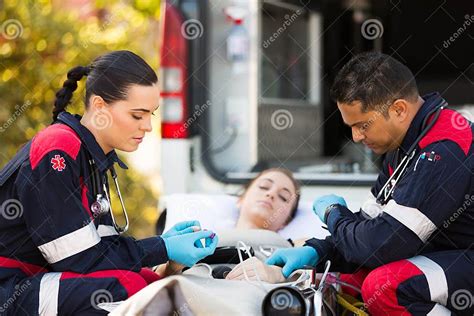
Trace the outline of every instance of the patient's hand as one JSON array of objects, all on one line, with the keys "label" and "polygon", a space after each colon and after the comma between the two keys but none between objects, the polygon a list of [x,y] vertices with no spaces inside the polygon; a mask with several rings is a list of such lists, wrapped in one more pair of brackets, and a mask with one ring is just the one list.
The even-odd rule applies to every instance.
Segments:
[{"label": "patient's hand", "polygon": [[256,274],[257,272],[261,281],[272,283],[280,283],[286,281],[281,271],[282,269],[279,267],[266,265],[265,263],[254,257],[251,257],[234,267],[234,268],[226,277],[227,280],[245,280],[244,267],[249,280],[258,280]]}]

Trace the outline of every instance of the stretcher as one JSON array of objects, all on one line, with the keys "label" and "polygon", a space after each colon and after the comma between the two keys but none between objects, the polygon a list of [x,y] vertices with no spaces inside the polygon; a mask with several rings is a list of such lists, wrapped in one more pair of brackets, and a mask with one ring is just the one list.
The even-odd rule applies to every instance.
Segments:
[{"label": "stretcher", "polygon": [[[170,276],[151,284],[124,302],[98,305],[110,311],[110,315],[260,315],[265,312],[265,305],[273,304],[278,309],[289,308],[291,304],[299,306],[298,311],[303,315],[336,315],[338,297],[336,291],[332,291],[323,286],[325,282],[316,282],[315,280],[325,280],[329,269],[328,265],[324,274],[311,275],[311,270],[299,270],[283,283],[272,284],[259,280],[253,280],[235,281],[215,278],[212,270],[220,265],[200,263],[178,275]],[[239,261],[244,260],[243,254],[253,248],[252,255],[263,261],[276,249],[291,246],[284,238],[273,232],[262,230],[230,230],[220,234],[219,247],[228,247],[235,246],[238,250]],[[294,290],[301,294],[301,298],[289,295]],[[236,263],[222,262],[232,268]],[[366,315],[361,311],[360,315]]]}]

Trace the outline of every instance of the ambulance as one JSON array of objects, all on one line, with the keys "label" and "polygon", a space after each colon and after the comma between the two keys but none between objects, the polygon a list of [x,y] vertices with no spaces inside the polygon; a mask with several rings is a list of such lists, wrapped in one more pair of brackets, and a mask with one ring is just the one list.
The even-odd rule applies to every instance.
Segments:
[{"label": "ambulance", "polygon": [[474,54],[474,4],[468,1],[447,4],[443,1],[336,1],[297,0],[291,1],[247,0],[179,0],[163,2],[161,24],[160,67],[162,123],[161,172],[165,194],[198,192],[203,193],[237,193],[240,187],[260,171],[270,167],[290,168],[302,185],[302,198],[307,200],[323,194],[335,193],[344,197],[352,209],[357,210],[366,198],[376,178],[382,159],[363,146],[352,141],[350,129],[344,126],[336,105],[329,97],[329,89],[339,69],[354,55],[362,51],[375,50],[389,54],[406,64],[415,74],[421,95],[438,90],[454,109],[458,109],[472,121],[474,117],[474,69],[472,58]]}]

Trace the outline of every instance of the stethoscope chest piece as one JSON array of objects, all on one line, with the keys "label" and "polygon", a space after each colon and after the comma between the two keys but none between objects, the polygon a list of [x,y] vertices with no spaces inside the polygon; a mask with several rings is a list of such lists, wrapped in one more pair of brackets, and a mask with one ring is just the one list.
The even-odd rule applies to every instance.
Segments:
[{"label": "stethoscope chest piece", "polygon": [[91,206],[91,210],[95,218],[99,217],[109,212],[110,210],[110,202],[106,199],[108,198],[103,197],[102,194],[97,194],[97,198],[95,202],[93,202]]},{"label": "stethoscope chest piece", "polygon": [[105,214],[109,213],[113,223],[113,225],[118,234],[121,234],[127,231],[129,226],[129,221],[128,216],[117,179],[117,175],[113,166],[110,167],[110,169],[117,193],[119,199],[121,204],[123,213],[125,220],[125,225],[123,226],[118,225],[115,219],[114,214],[111,203],[111,200],[108,194],[107,176],[105,175],[101,182],[101,176],[97,167],[96,167],[94,159],[90,156],[89,162],[91,169],[91,179],[93,187],[93,192],[96,197],[96,201],[92,202],[91,209],[94,218],[97,218]]}]

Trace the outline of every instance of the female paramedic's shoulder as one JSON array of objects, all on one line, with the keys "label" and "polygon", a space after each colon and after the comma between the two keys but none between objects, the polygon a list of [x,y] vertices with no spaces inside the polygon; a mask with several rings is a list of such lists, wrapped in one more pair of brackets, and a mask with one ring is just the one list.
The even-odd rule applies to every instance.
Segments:
[{"label": "female paramedic's shoulder", "polygon": [[[108,172],[112,175],[119,197],[120,192],[114,166],[115,162],[124,167],[115,153],[116,149],[129,152],[136,150],[147,132],[151,132],[151,116],[157,108],[159,96],[158,79],[154,70],[140,57],[130,51],[115,51],[99,57],[88,66],[77,66],[70,70],[61,90],[57,91],[53,114],[53,124],[37,134],[28,146],[29,151],[21,150],[21,160],[31,162],[20,165],[14,161],[7,165],[10,169],[8,176],[20,181],[8,181],[2,188],[0,204],[15,201],[21,206],[21,212],[14,218],[0,215],[0,233],[10,237],[0,242],[0,256],[8,260],[0,264],[0,278],[10,285],[0,296],[11,297],[16,288],[27,280],[31,285],[22,293],[22,297],[9,306],[11,314],[16,314],[20,308],[30,314],[36,314],[39,309],[49,314],[101,314],[93,294],[106,288],[111,290],[106,294],[118,301],[125,300],[159,277],[147,268],[172,260],[188,267],[214,252],[219,238],[211,231],[202,231],[197,221],[178,223],[162,236],[154,236],[139,240],[122,235],[129,225],[122,227],[115,222],[110,199]],[[82,77],[87,77],[85,88],[85,109],[82,117],[65,112]],[[201,239],[207,240],[205,246],[198,248],[194,244]],[[52,288],[57,288],[51,295],[40,294]]]}]

